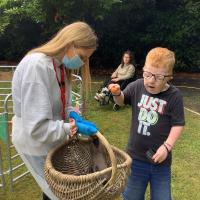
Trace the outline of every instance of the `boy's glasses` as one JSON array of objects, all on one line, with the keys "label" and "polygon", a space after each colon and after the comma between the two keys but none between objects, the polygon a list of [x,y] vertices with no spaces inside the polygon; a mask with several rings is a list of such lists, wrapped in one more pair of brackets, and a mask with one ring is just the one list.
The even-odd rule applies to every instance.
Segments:
[{"label": "boy's glasses", "polygon": [[172,75],[166,75],[158,74],[154,74],[150,72],[147,71],[143,71],[143,78],[148,79],[149,79],[153,76],[155,79],[155,80],[159,81],[163,81],[166,77],[172,77]]}]

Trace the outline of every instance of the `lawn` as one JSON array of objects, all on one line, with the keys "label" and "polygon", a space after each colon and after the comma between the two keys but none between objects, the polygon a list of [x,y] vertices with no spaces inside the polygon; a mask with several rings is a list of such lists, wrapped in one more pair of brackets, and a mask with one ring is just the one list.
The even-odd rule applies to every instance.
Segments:
[{"label": "lawn", "polygon": [[[186,126],[183,134],[181,138],[177,143],[173,151],[172,180],[172,186],[173,200],[199,200],[200,198],[199,188],[200,182],[200,172],[199,168],[200,164],[199,154],[200,150],[200,116],[191,113],[185,110],[186,122]],[[99,86],[99,83],[92,83],[92,94],[88,101],[86,109],[83,115],[89,120],[95,122],[101,133],[105,135],[109,142],[114,145],[121,149],[125,148],[128,138],[131,116],[131,108],[128,106],[125,107],[116,112],[112,110],[112,103],[104,106],[100,106],[93,98],[95,92]],[[14,192],[9,191],[8,183],[8,179],[6,179],[6,189],[4,190],[0,187],[0,199],[5,200],[25,200],[29,199],[36,200],[41,199],[41,192],[31,175],[28,175],[14,184]],[[184,98],[187,104],[186,108],[191,104],[196,108],[199,102],[199,98],[195,94],[195,99],[193,95],[188,95],[188,92],[183,91]],[[5,161],[5,145],[1,142],[1,146],[4,156]],[[4,167],[6,167],[6,160],[4,163]],[[149,199],[149,194],[147,194],[147,200]]]}]

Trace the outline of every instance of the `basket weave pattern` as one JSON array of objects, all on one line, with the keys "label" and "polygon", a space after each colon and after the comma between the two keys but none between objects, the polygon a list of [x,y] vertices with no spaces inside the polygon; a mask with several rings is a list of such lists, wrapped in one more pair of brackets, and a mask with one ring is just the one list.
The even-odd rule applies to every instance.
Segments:
[{"label": "basket weave pattern", "polygon": [[97,156],[97,152],[93,151],[94,145],[90,139],[84,140],[80,139],[76,141],[68,141],[63,145],[53,150],[48,154],[45,165],[45,178],[50,187],[52,191],[59,199],[64,200],[112,200],[116,197],[120,195],[126,183],[128,176],[130,172],[131,158],[124,152],[113,146],[109,145],[109,144],[102,135],[98,131],[97,136],[103,147],[102,154],[105,161],[106,168],[102,169],[94,168],[95,164],[94,160]]}]

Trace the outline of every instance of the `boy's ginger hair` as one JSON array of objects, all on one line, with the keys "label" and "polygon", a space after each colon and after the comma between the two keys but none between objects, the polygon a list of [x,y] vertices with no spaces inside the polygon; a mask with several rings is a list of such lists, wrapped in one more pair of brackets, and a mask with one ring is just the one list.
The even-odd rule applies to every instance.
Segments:
[{"label": "boy's ginger hair", "polygon": [[157,68],[162,68],[166,69],[166,67],[171,75],[173,73],[173,69],[175,62],[175,56],[174,52],[169,50],[170,49],[160,47],[156,47],[156,48],[151,49],[148,53],[146,57],[145,66],[150,65]]}]

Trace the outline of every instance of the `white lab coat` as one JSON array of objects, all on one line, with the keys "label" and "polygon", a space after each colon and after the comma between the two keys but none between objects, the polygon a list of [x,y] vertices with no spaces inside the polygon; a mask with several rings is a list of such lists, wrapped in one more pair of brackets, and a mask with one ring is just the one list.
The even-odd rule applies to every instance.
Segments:
[{"label": "white lab coat", "polygon": [[[24,57],[17,67],[13,77],[12,86],[13,108],[15,116],[13,118],[12,141],[15,147],[31,174],[43,191],[47,195],[53,200],[57,199],[50,189],[44,178],[44,163],[48,152],[52,149],[66,141],[68,139],[69,131],[69,123],[65,123],[61,118],[61,108],[62,106],[60,98],[60,89],[56,77],[52,61],[52,58],[41,53],[34,53]],[[72,110],[70,93],[71,89],[70,84],[66,79],[66,113]],[[60,78],[59,68],[60,62],[56,59],[56,65],[58,74],[58,78]]]}]

